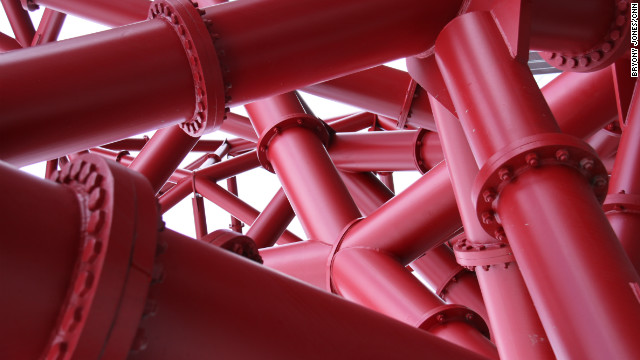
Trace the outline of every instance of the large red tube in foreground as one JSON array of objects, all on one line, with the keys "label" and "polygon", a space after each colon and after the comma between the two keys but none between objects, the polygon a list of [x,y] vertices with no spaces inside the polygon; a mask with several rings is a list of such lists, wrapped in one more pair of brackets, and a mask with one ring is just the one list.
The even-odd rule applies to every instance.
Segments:
[{"label": "large red tube in foreground", "polygon": [[[372,312],[263,268],[256,264],[219,249],[166,230],[161,233],[161,241],[166,243],[167,251],[158,257],[158,263],[164,267],[165,281],[152,286],[150,297],[158,307],[156,313],[141,322],[147,340],[146,349],[132,355],[131,359],[151,359],[206,358],[213,356],[223,359],[332,359],[420,357],[426,354],[435,359],[481,359],[482,357],[378,314]],[[211,285],[199,286],[201,280]],[[241,308],[243,312],[229,311]]]}]

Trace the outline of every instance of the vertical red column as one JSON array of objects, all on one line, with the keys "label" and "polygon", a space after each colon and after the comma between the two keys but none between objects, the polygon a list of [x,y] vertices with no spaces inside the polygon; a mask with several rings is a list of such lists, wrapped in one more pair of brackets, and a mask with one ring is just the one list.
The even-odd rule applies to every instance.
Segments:
[{"label": "vertical red column", "polygon": [[436,44],[437,60],[477,162],[482,166],[474,188],[479,213],[498,214],[498,220],[483,226],[499,239],[508,238],[554,351],[559,358],[634,358],[640,356],[640,344],[633,334],[640,319],[640,304],[630,284],[637,284],[639,279],[603,213],[594,192],[601,197],[606,186],[606,172],[591,148],[573,138],[558,134],[558,128],[526,64],[518,63],[512,58],[492,17],[487,13],[472,13],[461,16],[450,23],[440,35]]},{"label": "vertical red column", "polygon": [[640,230],[640,166],[637,161],[640,156],[640,95],[637,84],[627,119],[627,126],[624,127],[609,186],[608,194],[604,207],[608,218],[622,245],[634,266],[636,270],[640,272],[640,242],[639,238]]}]

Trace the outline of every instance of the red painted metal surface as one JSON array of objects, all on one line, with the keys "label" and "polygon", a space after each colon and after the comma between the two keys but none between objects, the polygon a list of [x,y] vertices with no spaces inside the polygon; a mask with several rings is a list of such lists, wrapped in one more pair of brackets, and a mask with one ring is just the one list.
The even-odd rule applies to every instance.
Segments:
[{"label": "red painted metal surface", "polygon": [[[630,2],[626,0],[555,1],[287,0],[190,1],[186,0],[118,1],[1,0],[14,37],[0,33],[0,181],[3,191],[0,213],[0,359],[397,359],[427,357],[437,359],[640,359],[640,215],[640,96],[630,75]],[[56,41],[68,15],[82,17],[114,29],[63,41]],[[527,63],[528,50],[535,50],[564,73],[539,90]],[[326,118],[296,90],[360,108],[365,111]],[[248,186],[243,178],[276,175],[281,188],[260,207],[245,193],[261,186],[260,179]],[[178,234],[164,225],[189,197],[187,226],[197,239]],[[14,168],[46,161],[46,181]],[[230,229],[220,229],[208,203],[219,206]],[[381,65],[405,57],[408,73]],[[403,171],[420,176],[410,185],[401,185]],[[41,22],[34,25],[28,13],[44,8]],[[305,235],[292,233],[293,218],[299,219]],[[219,130],[233,137],[223,141]]]}]

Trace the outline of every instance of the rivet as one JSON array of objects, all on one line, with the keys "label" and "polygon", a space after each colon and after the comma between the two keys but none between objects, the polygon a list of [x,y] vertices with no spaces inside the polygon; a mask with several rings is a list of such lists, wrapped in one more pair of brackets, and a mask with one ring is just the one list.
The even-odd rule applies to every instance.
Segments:
[{"label": "rivet", "polygon": [[627,9],[628,5],[628,1],[624,0],[620,0],[622,1],[618,1],[617,6],[619,11],[625,11]]},{"label": "rivet", "polygon": [[566,62],[566,58],[563,56],[559,56],[554,60],[554,64],[557,66],[561,66],[565,64]]},{"label": "rivet", "polygon": [[266,151],[266,147],[264,146],[260,146],[259,150],[260,152],[264,152]]},{"label": "rivet", "polygon": [[528,165],[532,167],[537,167],[540,165],[539,156],[535,153],[531,152],[533,153],[529,153],[525,156],[525,160]]},{"label": "rivet", "polygon": [[610,38],[615,41],[615,40],[619,39],[620,35],[620,31],[616,30],[615,30],[610,33]]},{"label": "rivet", "polygon": [[81,171],[78,177],[78,181],[82,183],[86,183],[86,181],[89,175],[94,172],[96,168],[94,164],[88,164],[88,166],[84,166]]},{"label": "rivet", "polygon": [[436,321],[440,323],[443,323],[445,319],[444,315],[440,314],[439,313],[436,317]]},{"label": "rivet", "polygon": [[75,291],[81,297],[87,294],[91,289],[93,285],[95,278],[94,274],[87,270],[82,272],[81,272],[76,280],[76,284]]},{"label": "rivet", "polygon": [[617,15],[615,22],[617,26],[623,26],[626,21],[626,20],[625,16],[621,15],[619,15],[618,17]]},{"label": "rivet", "polygon": [[143,312],[143,318],[151,316],[154,316],[157,312],[158,306],[157,302],[153,299],[147,299]]},{"label": "rivet", "polygon": [[68,344],[65,342],[61,342],[54,344],[47,354],[47,359],[59,360],[63,360],[65,357],[68,350]]},{"label": "rivet", "polygon": [[602,45],[601,50],[606,53],[611,51],[613,47],[613,44],[610,42],[606,42]]},{"label": "rivet", "polygon": [[148,345],[148,339],[146,335],[145,330],[141,328],[140,327],[137,331],[131,347],[132,352],[133,351],[142,351],[146,349]]},{"label": "rivet", "polygon": [[576,67],[578,63],[575,58],[568,58],[567,61],[567,66],[571,67],[569,68],[574,68]]},{"label": "rivet", "polygon": [[484,191],[482,195],[485,202],[489,203],[493,202],[496,198],[497,194],[493,191],[488,189]]},{"label": "rivet", "polygon": [[512,175],[510,170],[508,168],[504,167],[498,170],[498,176],[501,181],[509,181],[512,179]]},{"label": "rivet", "polygon": [[486,211],[481,214],[482,222],[487,225],[493,224],[496,222],[495,219],[494,215],[490,212],[488,211]]},{"label": "rivet", "polygon": [[105,190],[99,187],[95,187],[91,192],[89,195],[88,206],[89,210],[93,211],[94,210],[98,209],[102,204],[104,200]]},{"label": "rivet", "polygon": [[597,52],[594,52],[589,55],[592,60],[595,61],[599,61],[603,56],[603,54],[599,51],[595,51]]},{"label": "rivet", "polygon": [[472,321],[474,319],[474,315],[471,313],[467,313],[465,316],[466,320],[468,321]]},{"label": "rivet", "polygon": [[590,62],[590,59],[588,55],[580,57],[579,62],[578,60],[579,66],[584,67],[588,66]]},{"label": "rivet", "polygon": [[298,125],[302,125],[303,123],[302,119],[297,119],[297,121],[296,121]]},{"label": "rivet", "polygon": [[597,176],[593,178],[593,183],[595,187],[599,188],[603,187],[607,185],[607,181],[604,177],[600,176]]},{"label": "rivet", "polygon": [[95,172],[92,172],[88,177],[86,182],[86,186],[91,190],[95,187],[99,186],[102,182],[103,178],[99,173]]},{"label": "rivet", "polygon": [[580,163],[581,167],[587,171],[592,171],[594,167],[595,163],[594,163],[593,159],[585,158],[580,161]]},{"label": "rivet", "polygon": [[569,158],[569,153],[567,149],[560,149],[558,150],[557,150],[555,155],[557,160],[562,161],[567,161]]},{"label": "rivet", "polygon": [[494,237],[498,240],[502,242],[506,242],[507,240],[506,235],[503,228],[499,228],[494,231]]},{"label": "rivet", "polygon": [[87,226],[87,230],[90,234],[94,234],[98,232],[101,228],[104,222],[105,213],[101,210],[97,211],[93,211],[89,217],[89,220]]},{"label": "rivet", "polygon": [[159,283],[163,282],[165,277],[164,268],[162,264],[155,264],[153,268],[152,274],[152,278],[153,282],[158,283]]},{"label": "rivet", "polygon": [[69,174],[71,165],[66,165],[68,166],[65,166],[61,169],[59,177],[59,182],[64,183],[68,183],[69,179],[70,181]]},{"label": "rivet", "polygon": [[89,263],[93,262],[101,252],[103,244],[101,240],[92,236],[88,236],[85,241],[86,242],[83,248],[82,255],[82,261]]},{"label": "rivet", "polygon": [[71,165],[70,174],[69,172],[70,177],[77,180],[81,171],[84,167],[86,163],[85,161],[80,161],[78,162],[73,162]]},{"label": "rivet", "polygon": [[483,265],[482,268],[484,271],[489,271],[490,267],[490,265]]}]

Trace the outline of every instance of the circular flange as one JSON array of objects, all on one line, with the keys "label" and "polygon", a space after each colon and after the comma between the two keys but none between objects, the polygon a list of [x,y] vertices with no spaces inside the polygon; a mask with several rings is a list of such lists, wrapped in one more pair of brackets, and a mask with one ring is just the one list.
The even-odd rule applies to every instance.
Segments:
[{"label": "circular flange", "polygon": [[197,3],[186,0],[158,0],[151,4],[149,12],[149,19],[160,18],[170,24],[179,37],[188,58],[194,82],[196,104],[193,118],[179,125],[189,135],[196,137],[218,129],[222,124],[227,111],[224,81],[218,56],[209,31],[202,18],[204,11],[197,8]]},{"label": "circular flange", "polygon": [[268,159],[267,153],[270,142],[278,135],[291,128],[299,127],[308,129],[315,133],[323,144],[328,148],[333,132],[334,131],[321,120],[308,114],[302,113],[295,113],[286,116],[279,122],[270,128],[264,131],[261,135],[257,145],[257,155],[261,164],[267,171],[274,172],[273,167]]},{"label": "circular flange", "polygon": [[264,263],[259,253],[259,250],[254,240],[249,237],[231,230],[225,229],[219,229],[203,237],[202,240],[203,241],[232,252],[261,264]]},{"label": "circular flange", "polygon": [[414,162],[417,168],[422,175],[430,170],[422,156],[422,149],[424,138],[430,131],[422,128],[417,131],[414,142],[415,145],[414,150]]},{"label": "circular flange", "polygon": [[57,182],[73,189],[79,201],[83,217],[82,242],[68,291],[48,345],[43,355],[44,359],[66,360],[73,356],[77,358],[95,358],[99,354],[126,357],[141,316],[150,280],[147,273],[153,266],[156,239],[157,215],[154,195],[147,181],[142,176],[99,156],[86,154],[80,156],[52,176]]},{"label": "circular flange", "polygon": [[629,50],[631,37],[630,30],[630,21],[629,0],[613,0],[611,5],[615,7],[613,21],[605,37],[596,45],[586,51],[579,53],[539,52],[540,56],[551,65],[563,71],[584,72],[589,72],[602,69],[610,65],[622,55]]},{"label": "circular flange", "polygon": [[497,200],[503,188],[525,171],[542,166],[567,166],[575,169],[581,173],[590,183],[598,200],[603,203],[607,193],[608,174],[605,167],[598,157],[595,151],[586,143],[572,136],[560,133],[546,133],[527,137],[513,143],[502,149],[492,156],[480,170],[473,185],[472,194],[476,207],[478,218],[483,228],[492,236],[502,242],[506,242],[506,236],[495,211]]},{"label": "circular flange", "polygon": [[504,264],[511,262],[515,262],[515,258],[509,245],[504,242],[498,242],[486,244],[477,244],[467,241],[466,234],[461,234],[452,240],[454,253],[458,264],[472,271],[478,266],[482,267],[491,265]]},{"label": "circular flange", "polygon": [[603,205],[603,209],[605,213],[610,212],[619,212],[640,213],[640,195],[634,194],[619,193],[617,194],[608,194]]},{"label": "circular flange", "polygon": [[489,339],[490,335],[489,329],[482,317],[472,310],[464,306],[455,304],[448,304],[437,307],[425,314],[419,324],[418,328],[431,332],[436,328],[452,322],[461,322],[469,324],[481,332],[485,336]]}]

